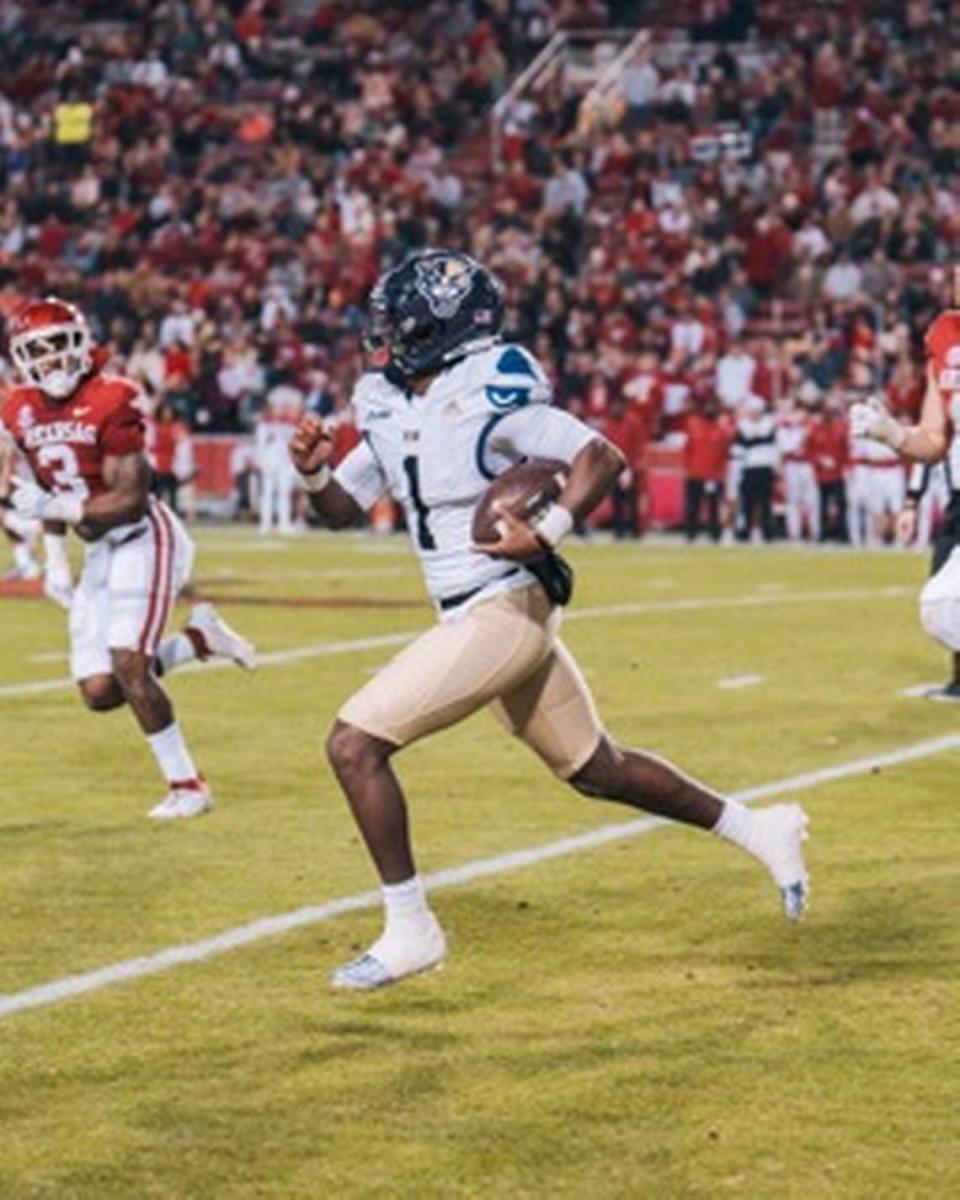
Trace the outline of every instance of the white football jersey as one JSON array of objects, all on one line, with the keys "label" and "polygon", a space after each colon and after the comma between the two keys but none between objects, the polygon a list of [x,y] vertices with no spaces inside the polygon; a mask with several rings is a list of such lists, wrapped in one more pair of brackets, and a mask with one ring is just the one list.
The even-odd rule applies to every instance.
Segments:
[{"label": "white football jersey", "polygon": [[380,373],[366,373],[357,384],[352,400],[362,440],[334,472],[338,483],[366,510],[386,491],[402,506],[430,596],[436,601],[483,589],[483,596],[529,583],[531,576],[516,565],[472,550],[472,522],[475,505],[494,477],[525,457],[548,457],[570,463],[581,448],[599,435],[583,423],[550,405],[551,389],[545,373],[532,355],[516,345],[498,344],[473,353],[439,374],[421,396],[395,385]]}]

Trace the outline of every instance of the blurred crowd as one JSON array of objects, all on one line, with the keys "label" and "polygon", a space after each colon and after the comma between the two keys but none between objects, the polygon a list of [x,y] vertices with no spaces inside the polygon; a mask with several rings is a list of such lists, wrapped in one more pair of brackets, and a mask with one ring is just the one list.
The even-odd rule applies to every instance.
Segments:
[{"label": "blurred crowd", "polygon": [[[626,422],[640,466],[651,441],[685,443],[694,417],[724,409],[732,425],[796,413],[822,424],[841,417],[850,395],[880,392],[899,415],[915,415],[922,391],[922,333],[946,298],[946,267],[960,233],[957,173],[960,109],[948,0],[805,4],[767,0],[686,0],[668,5],[637,0],[193,0],[0,1],[0,313],[37,292],[59,292],[84,304],[98,336],[187,430],[251,431],[272,389],[293,389],[303,406],[349,420],[348,393],[359,371],[363,302],[376,275],[421,245],[461,245],[491,265],[507,285],[507,333],[528,342],[553,376],[560,402],[596,425]],[[649,26],[650,42],[634,54],[603,103],[585,103],[582,77],[562,70],[506,107],[496,155],[488,142],[490,106],[558,29]]]}]

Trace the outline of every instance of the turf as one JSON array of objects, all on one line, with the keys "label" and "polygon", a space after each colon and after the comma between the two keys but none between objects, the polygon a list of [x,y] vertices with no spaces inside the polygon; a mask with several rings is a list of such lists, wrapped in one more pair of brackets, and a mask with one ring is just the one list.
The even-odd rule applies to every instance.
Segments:
[{"label": "turf", "polygon": [[[943,1197],[960,1194],[960,1039],[956,751],[811,789],[802,799],[813,820],[814,909],[799,929],[783,924],[772,888],[752,862],[705,836],[672,828],[436,893],[454,951],[444,970],[368,997],[330,993],[325,973],[376,933],[376,913],[357,912],[187,967],[0,1020],[0,1196],[4,1200],[217,1197]],[[183,673],[171,682],[183,724],[220,801],[210,818],[157,830],[143,816],[159,794],[153,767],[126,714],[86,715],[68,689],[15,690],[64,676],[62,614],[43,600],[0,601],[0,992],[4,994],[373,886],[371,871],[321,753],[323,734],[340,702],[392,653],[384,644],[351,650],[342,643],[413,633],[430,622],[416,571],[401,541],[322,537],[265,544],[244,531],[201,534],[200,585],[269,655],[307,647],[309,656],[270,661],[252,677],[228,669]],[[956,709],[901,696],[904,687],[943,674],[945,657],[918,632],[913,599],[925,566],[918,557],[591,544],[574,549],[579,591],[564,637],[582,663],[610,727],[621,739],[658,750],[722,787],[742,788],[958,731]],[[401,757],[423,870],[435,870],[624,820],[627,811],[574,798],[483,714]],[[717,682],[753,674],[759,682],[726,690]]]}]

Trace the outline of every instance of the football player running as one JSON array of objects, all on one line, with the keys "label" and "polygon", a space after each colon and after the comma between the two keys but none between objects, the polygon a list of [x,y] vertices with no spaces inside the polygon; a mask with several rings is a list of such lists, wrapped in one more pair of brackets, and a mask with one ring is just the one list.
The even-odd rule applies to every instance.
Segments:
[{"label": "football player running", "polygon": [[[850,414],[851,430],[858,436],[870,438],[887,446],[914,463],[933,464],[946,459],[951,491],[942,528],[935,542],[932,574],[919,596],[920,619],[925,631],[953,652],[953,676],[948,686],[934,694],[938,698],[960,701],[960,266],[953,267],[953,307],[938,315],[926,333],[927,383],[919,422],[913,426],[899,423],[877,398],[851,406]],[[901,537],[909,541],[915,531],[915,513],[907,513],[898,524]]]},{"label": "football player running", "polygon": [[[610,489],[624,465],[619,451],[583,423],[550,405],[550,388],[541,366],[526,350],[498,338],[503,308],[499,285],[482,265],[462,253],[426,250],[382,277],[372,295],[369,343],[386,361],[385,369],[362,376],[352,399],[363,440],[333,471],[330,432],[316,415],[302,419],[290,449],[316,513],[331,527],[351,525],[387,491],[401,504],[440,622],[402,651],[342,707],[327,740],[327,753],[380,876],[385,913],[384,932],[366,953],[333,972],[335,987],[364,990],[379,987],[438,964],[447,955],[444,933],[426,898],[411,850],[406,803],[391,761],[398,750],[487,706],[509,731],[523,740],[554,773],[587,797],[616,801],[716,833],[753,854],[770,870],[791,920],[802,915],[809,884],[801,850],[807,818],[796,804],[752,811],[710,790],[658,757],[620,746],[604,729],[583,675],[559,637],[561,606],[569,596],[563,572],[546,568],[556,557],[545,558]],[[476,548],[471,535],[473,509],[493,478],[520,459],[536,455],[571,464],[560,498],[532,526],[502,510],[500,541]]]},{"label": "football player running", "polygon": [[212,796],[187,747],[170,700],[158,677],[191,661],[221,655],[245,667],[253,665],[253,648],[224,623],[211,605],[196,605],[184,630],[164,640],[163,635],[175,598],[190,576],[195,546],[171,509],[150,496],[150,468],[144,453],[143,398],[136,383],[101,371],[86,319],[74,305],[54,297],[27,303],[12,316],[8,329],[10,355],[20,380],[0,409],[0,427],[24,455],[34,479],[12,478],[11,506],[20,519],[71,526],[86,543],[83,569],[70,602],[71,669],[87,707],[101,713],[129,704],[167,782],[167,795],[148,814],[158,820],[194,817],[212,808]]}]

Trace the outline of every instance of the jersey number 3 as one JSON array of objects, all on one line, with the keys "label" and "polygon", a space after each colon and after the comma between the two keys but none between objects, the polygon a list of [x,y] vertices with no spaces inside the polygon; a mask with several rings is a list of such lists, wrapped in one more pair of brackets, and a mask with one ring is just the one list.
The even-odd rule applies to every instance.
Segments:
[{"label": "jersey number 3", "polygon": [[87,499],[89,490],[80,470],[76,454],[70,445],[49,445],[40,447],[37,453],[37,463],[44,471],[48,472],[53,483],[59,491],[71,494],[81,499]]},{"label": "jersey number 3", "polygon": [[429,525],[429,510],[424,503],[420,491],[418,457],[410,455],[403,459],[403,466],[407,479],[410,492],[411,501],[415,509],[417,518],[417,541],[420,548],[424,550],[436,550],[436,543]]}]

